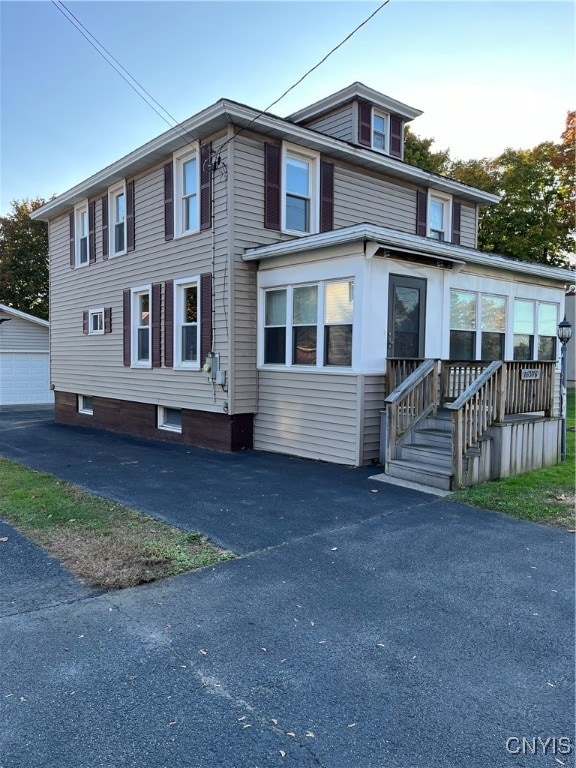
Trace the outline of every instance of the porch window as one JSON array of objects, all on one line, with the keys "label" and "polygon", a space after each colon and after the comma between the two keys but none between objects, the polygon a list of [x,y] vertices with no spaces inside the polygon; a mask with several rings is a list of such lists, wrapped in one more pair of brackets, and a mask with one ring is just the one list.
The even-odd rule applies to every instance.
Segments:
[{"label": "porch window", "polygon": [[506,327],[506,299],[502,297],[490,295],[482,295],[481,300],[481,326],[482,330],[481,341],[481,360],[491,361],[504,359],[505,325]]},{"label": "porch window", "polygon": [[520,299],[514,301],[514,360],[556,360],[556,330],[558,319],[558,305],[556,304]]},{"label": "porch window", "polygon": [[476,336],[477,294],[452,289],[451,293],[450,316],[450,360],[475,360]]},{"label": "porch window", "polygon": [[292,361],[293,365],[316,365],[318,333],[317,325],[318,319],[318,285],[293,288]]},{"label": "porch window", "polygon": [[354,295],[354,282],[351,278],[331,281],[323,281],[313,284],[270,288],[263,292],[264,305],[262,316],[263,328],[261,360],[264,365],[303,366],[318,369],[329,367],[351,367],[352,361]]},{"label": "porch window", "polygon": [[286,362],[286,323],[287,289],[267,291],[265,295],[265,317],[264,340],[264,364],[279,364],[284,365]]},{"label": "porch window", "polygon": [[490,361],[504,359],[504,351],[506,316],[506,298],[500,296],[456,290],[451,290],[450,327],[450,359],[455,360],[483,360]]},{"label": "porch window", "polygon": [[324,330],[324,365],[351,366],[352,356],[352,338],[353,304],[354,300],[353,289],[353,281],[347,281],[327,283],[325,287]]},{"label": "porch window", "polygon": [[553,304],[540,303],[538,307],[538,360],[556,360],[556,337],[558,319],[557,312],[557,305]]}]

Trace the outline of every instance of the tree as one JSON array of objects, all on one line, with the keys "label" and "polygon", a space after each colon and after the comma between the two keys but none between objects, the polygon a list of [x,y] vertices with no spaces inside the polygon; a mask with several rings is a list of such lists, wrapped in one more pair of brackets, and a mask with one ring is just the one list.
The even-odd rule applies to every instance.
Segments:
[{"label": "tree", "polygon": [[32,220],[30,214],[45,203],[42,198],[13,201],[10,213],[0,218],[0,302],[19,310],[48,320],[48,292],[49,288],[48,267],[48,229],[46,223]]},{"label": "tree", "polygon": [[434,138],[421,138],[412,133],[410,127],[406,125],[405,132],[404,155],[404,161],[409,164],[430,172],[442,175],[446,174],[449,167],[450,159],[448,150],[433,152],[431,148],[434,142]]},{"label": "tree", "polygon": [[[569,174],[564,164],[560,164],[560,146],[546,141],[531,150],[518,150],[508,149],[497,158],[487,163],[484,168],[487,180],[483,187],[501,194],[502,198],[499,204],[483,208],[480,219],[478,242],[481,249],[523,260],[557,266],[565,266],[568,261],[568,255],[573,249],[574,222],[570,204],[570,189],[564,177]],[[455,168],[452,174],[469,184],[470,176],[460,174],[461,169]]]}]

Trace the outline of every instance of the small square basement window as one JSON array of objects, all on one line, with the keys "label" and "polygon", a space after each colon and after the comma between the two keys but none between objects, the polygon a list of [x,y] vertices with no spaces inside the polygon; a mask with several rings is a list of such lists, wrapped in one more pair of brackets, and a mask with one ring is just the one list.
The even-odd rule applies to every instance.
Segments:
[{"label": "small square basement window", "polygon": [[93,396],[83,395],[78,395],[78,412],[84,414],[89,415],[93,415]]},{"label": "small square basement window", "polygon": [[170,407],[158,406],[158,428],[161,429],[179,433],[182,433],[182,413],[180,409],[172,408]]}]

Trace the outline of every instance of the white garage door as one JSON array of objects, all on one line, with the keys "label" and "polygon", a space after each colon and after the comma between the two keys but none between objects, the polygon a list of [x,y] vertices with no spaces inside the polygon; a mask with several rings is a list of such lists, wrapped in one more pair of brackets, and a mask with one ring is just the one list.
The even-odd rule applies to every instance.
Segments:
[{"label": "white garage door", "polygon": [[54,399],[53,393],[49,387],[49,357],[47,352],[6,352],[0,354],[0,405],[53,403]]}]

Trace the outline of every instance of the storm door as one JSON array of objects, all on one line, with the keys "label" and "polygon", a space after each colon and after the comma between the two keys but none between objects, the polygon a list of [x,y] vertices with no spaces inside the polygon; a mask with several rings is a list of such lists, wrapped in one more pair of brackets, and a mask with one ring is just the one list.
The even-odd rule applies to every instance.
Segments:
[{"label": "storm door", "polygon": [[[387,354],[389,358],[411,359],[424,357],[425,341],[426,279],[406,277],[398,275],[390,275],[389,284],[388,325],[388,337]],[[438,332],[442,325],[438,317]]]}]

